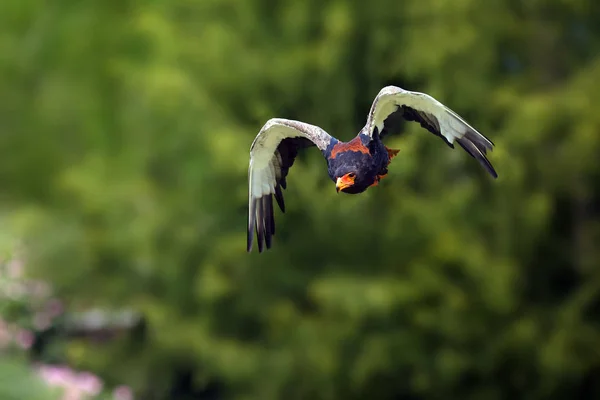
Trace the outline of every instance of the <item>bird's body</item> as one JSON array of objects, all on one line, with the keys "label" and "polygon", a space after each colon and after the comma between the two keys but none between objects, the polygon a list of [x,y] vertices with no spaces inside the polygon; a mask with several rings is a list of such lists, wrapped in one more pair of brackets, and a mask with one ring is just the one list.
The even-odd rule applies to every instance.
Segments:
[{"label": "bird's body", "polygon": [[[370,187],[378,184],[379,180],[383,178],[387,173],[387,168],[392,158],[396,151],[388,149],[383,143],[378,136],[373,139],[361,132],[349,142],[334,141],[328,146],[324,154],[328,164],[328,173],[330,177],[336,184],[339,190],[345,193],[352,194],[362,193]],[[349,178],[351,185],[341,189],[336,180],[348,174],[355,174]]]},{"label": "bird's body", "polygon": [[249,216],[247,250],[251,251],[255,228],[257,234],[259,251],[263,250],[264,244],[270,249],[275,230],[273,200],[274,196],[281,210],[285,212],[282,189],[286,189],[286,178],[299,149],[315,146],[320,149],[327,162],[329,176],[336,184],[336,191],[351,194],[358,194],[377,184],[386,175],[391,161],[398,151],[386,147],[382,140],[389,134],[399,133],[401,120],[419,122],[421,126],[442,139],[451,147],[455,141],[473,157],[496,179],[496,172],[486,157],[486,151],[493,149],[493,143],[469,125],[455,113],[433,98],[423,93],[412,92],[393,86],[382,88],[374,100],[365,125],[351,141],[343,142],[333,137],[319,127],[298,121],[276,118],[267,121],[251,145],[249,173]]}]

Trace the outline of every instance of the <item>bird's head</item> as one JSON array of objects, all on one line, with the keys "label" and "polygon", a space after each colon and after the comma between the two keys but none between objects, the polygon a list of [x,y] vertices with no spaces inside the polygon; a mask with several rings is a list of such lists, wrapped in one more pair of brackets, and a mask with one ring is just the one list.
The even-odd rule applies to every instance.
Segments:
[{"label": "bird's head", "polygon": [[337,192],[343,192],[349,194],[356,194],[364,192],[373,182],[373,178],[367,176],[359,169],[356,170],[353,169],[349,170],[342,170],[337,174],[335,179]]},{"label": "bird's head", "polygon": [[368,148],[360,142],[360,138],[356,138],[347,143],[338,144],[333,147],[332,156],[328,158],[328,171],[331,178],[335,183],[337,192],[343,192],[349,194],[356,194],[364,192],[374,182],[378,168]]},{"label": "bird's head", "polygon": [[356,172],[351,171],[353,172],[348,172],[343,174],[343,175],[336,177],[336,191],[339,192],[341,191],[344,192],[351,190],[355,183],[356,177]]}]

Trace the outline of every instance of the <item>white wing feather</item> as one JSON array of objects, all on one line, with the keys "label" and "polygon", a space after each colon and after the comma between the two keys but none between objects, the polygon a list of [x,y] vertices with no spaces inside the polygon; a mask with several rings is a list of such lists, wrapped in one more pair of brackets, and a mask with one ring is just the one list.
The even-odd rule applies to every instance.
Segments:
[{"label": "white wing feather", "polygon": [[415,111],[430,125],[435,127],[436,133],[443,137],[452,148],[455,141],[475,158],[489,171],[492,176],[497,177],[496,173],[486,156],[486,152],[493,149],[493,143],[487,138],[472,127],[456,113],[434,98],[424,93],[408,91],[395,86],[386,86],[380,90],[371,107],[365,128],[368,135],[372,137],[376,127],[379,134],[383,131],[386,118],[403,107],[407,107]]},{"label": "white wing feather", "polygon": [[279,184],[281,177],[282,158],[277,149],[282,140],[289,138],[295,138],[300,137],[308,139],[322,151],[326,149],[332,138],[327,132],[317,126],[298,121],[278,118],[274,118],[267,121],[260,131],[251,145],[248,177],[249,185],[248,251],[251,251],[255,227],[258,235],[259,251],[262,251],[263,238],[269,249],[274,227],[272,211],[272,196],[276,194],[276,188]]}]

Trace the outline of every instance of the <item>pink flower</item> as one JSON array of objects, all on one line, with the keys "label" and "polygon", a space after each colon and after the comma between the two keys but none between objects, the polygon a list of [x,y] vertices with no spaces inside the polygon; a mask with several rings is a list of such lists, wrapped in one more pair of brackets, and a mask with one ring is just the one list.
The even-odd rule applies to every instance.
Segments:
[{"label": "pink flower", "polygon": [[116,400],[133,400],[133,393],[130,387],[123,385],[116,387],[113,391],[113,399]]},{"label": "pink flower", "polygon": [[73,377],[71,372],[68,368],[61,366],[43,365],[39,367],[38,372],[42,378],[47,384],[51,386],[55,386],[64,387],[69,385]]},{"label": "pink flower", "polygon": [[69,386],[71,387],[66,387],[62,397],[61,396],[61,400],[83,400],[84,397],[82,396],[80,391],[78,388]]},{"label": "pink flower", "polygon": [[15,339],[18,345],[23,349],[29,349],[33,344],[35,338],[33,333],[32,332],[27,330],[22,329],[18,331]]},{"label": "pink flower", "polygon": [[103,385],[102,381],[96,376],[90,373],[84,372],[77,375],[77,387],[84,392],[90,395],[95,396],[101,392]]},{"label": "pink flower", "polygon": [[49,385],[59,387],[64,389],[62,400],[81,400],[96,396],[102,392],[103,383],[99,377],[87,372],[78,373],[65,366],[41,365],[37,367],[38,373],[45,382]]}]

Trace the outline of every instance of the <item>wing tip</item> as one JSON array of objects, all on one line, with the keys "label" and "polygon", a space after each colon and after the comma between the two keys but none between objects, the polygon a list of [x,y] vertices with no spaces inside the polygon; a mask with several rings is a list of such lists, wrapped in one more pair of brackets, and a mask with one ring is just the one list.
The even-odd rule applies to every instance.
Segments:
[{"label": "wing tip", "polygon": [[455,140],[465,151],[479,162],[488,172],[494,179],[498,179],[498,174],[493,166],[486,156],[487,150],[493,150],[493,145],[487,145],[487,142],[492,143],[481,134],[479,134],[469,132],[461,138]]},{"label": "wing tip", "polygon": [[284,212],[285,214],[285,203],[283,195],[282,188],[280,184],[277,184],[275,188],[275,198],[279,207],[283,214]]},{"label": "wing tip", "polygon": [[247,251],[249,254],[252,250],[253,246],[253,240],[254,234],[253,230],[249,229],[248,231],[247,238]]},{"label": "wing tip", "polygon": [[247,238],[247,252],[251,252],[253,247],[254,235],[254,230],[256,222],[256,199],[251,196],[250,195],[249,213],[248,217]]},{"label": "wing tip", "polygon": [[247,234],[247,252],[250,253],[254,246],[254,235],[256,232],[256,241],[258,252],[261,253],[266,249],[270,249],[272,247],[273,237],[275,234],[275,224],[274,217],[273,196],[271,193],[252,200],[250,209],[249,222]]}]

